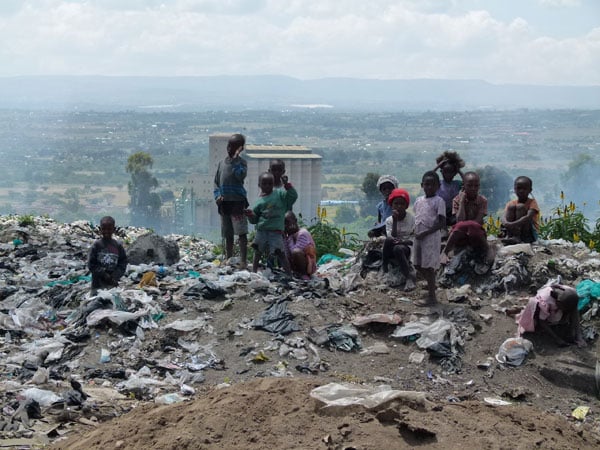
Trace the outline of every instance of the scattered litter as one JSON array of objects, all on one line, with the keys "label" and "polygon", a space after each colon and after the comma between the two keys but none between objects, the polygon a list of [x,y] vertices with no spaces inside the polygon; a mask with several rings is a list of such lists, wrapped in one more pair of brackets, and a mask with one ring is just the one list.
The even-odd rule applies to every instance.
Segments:
[{"label": "scattered litter", "polygon": [[572,411],[571,416],[580,421],[584,420],[590,410],[590,406],[578,406]]}]

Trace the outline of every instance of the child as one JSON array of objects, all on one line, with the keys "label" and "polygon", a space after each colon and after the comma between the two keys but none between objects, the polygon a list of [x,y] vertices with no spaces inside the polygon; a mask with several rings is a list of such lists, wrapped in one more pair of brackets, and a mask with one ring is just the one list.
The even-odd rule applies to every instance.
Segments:
[{"label": "child", "polygon": [[524,176],[520,176],[515,179],[514,185],[514,189],[517,199],[508,202],[505,208],[505,212],[502,221],[504,236],[503,242],[506,244],[527,243],[531,243],[537,240],[537,234],[539,230],[539,207],[535,198],[528,198],[532,191],[532,180],[528,177]]},{"label": "child", "polygon": [[[534,332],[538,328],[550,335],[558,346],[565,346],[574,343],[579,347],[585,347],[586,343],[582,335],[578,309],[578,295],[576,290],[570,287],[558,284],[554,284],[539,289],[535,297],[530,298],[526,307],[516,318],[519,336],[527,332]],[[566,341],[555,333],[551,326],[563,322],[569,323],[569,331]]]},{"label": "child", "polygon": [[453,199],[460,193],[462,182],[454,179],[457,174],[463,179],[463,175],[460,169],[465,166],[465,162],[460,157],[458,153],[446,151],[435,159],[437,163],[434,172],[441,168],[442,179],[437,194],[444,200],[446,207],[446,225],[454,225],[456,218],[452,212],[452,205]]},{"label": "child", "polygon": [[384,199],[377,204],[377,209],[378,215],[377,222],[373,228],[368,232],[368,236],[372,238],[384,235],[386,219],[391,216],[392,212],[391,206],[387,201],[391,192],[398,187],[398,182],[397,178],[391,175],[382,175],[377,182],[377,187]]},{"label": "child", "polygon": [[415,220],[412,214],[407,211],[410,201],[409,193],[403,189],[394,189],[388,197],[388,202],[392,208],[392,215],[385,220],[387,238],[384,242],[382,256],[382,269],[384,273],[388,272],[388,266],[390,261],[396,261],[400,267],[400,271],[406,279],[405,291],[409,291],[414,289],[416,279],[414,270],[411,270],[410,260],[412,241],[412,237],[414,234]]},{"label": "child", "polygon": [[478,174],[474,172],[468,172],[463,175],[464,185],[464,189],[453,199],[453,213],[456,217],[456,223],[452,228],[442,255],[442,263],[447,263],[450,252],[457,248],[460,249],[470,246],[476,253],[478,259],[482,262],[488,257],[488,246],[486,233],[483,227],[483,219],[487,214],[487,199],[483,196],[479,194],[480,182],[480,178]]},{"label": "child", "polygon": [[292,211],[288,211],[285,215],[284,229],[285,241],[285,249],[292,273],[298,275],[303,279],[308,280],[312,274],[316,272],[316,247],[313,239],[309,231],[305,228],[299,228],[296,216]]},{"label": "child", "polygon": [[[280,159],[272,159],[270,162],[269,169],[268,171],[273,174],[274,180],[274,189],[284,189],[284,186],[287,182],[287,176],[285,176],[285,162]],[[287,204],[286,211],[292,211],[293,205],[296,199]]]},{"label": "child", "polygon": [[111,237],[115,231],[115,219],[109,216],[104,216],[100,222],[100,231],[102,238],[95,241],[90,250],[88,258],[88,267],[92,275],[91,290],[91,295],[95,295],[99,289],[109,289],[117,286],[119,280],[125,272],[127,265],[127,257],[123,246]]},{"label": "child", "polygon": [[225,252],[228,259],[233,256],[234,235],[239,235],[240,255],[240,268],[245,270],[247,262],[247,234],[248,230],[247,219],[243,212],[248,206],[247,195],[244,186],[244,181],[247,174],[247,162],[239,156],[244,151],[245,137],[241,134],[235,134],[230,137],[227,147],[227,157],[219,163],[214,180],[214,196],[221,219],[221,230],[222,236],[225,240]]},{"label": "child", "polygon": [[252,209],[245,210],[250,222],[256,225],[256,235],[252,245],[254,249],[253,272],[257,272],[261,254],[274,255],[286,272],[290,271],[288,260],[284,254],[284,243],[283,238],[285,209],[287,204],[297,198],[297,193],[293,186],[288,181],[284,186],[285,190],[274,190],[274,177],[270,172],[265,172],[260,175],[258,185],[261,191],[259,198]]},{"label": "child", "polygon": [[440,263],[441,239],[441,229],[445,227],[445,204],[443,199],[436,194],[439,188],[440,183],[438,175],[432,170],[423,175],[421,185],[425,194],[417,199],[414,206],[415,218],[415,239],[413,249],[413,263],[418,272],[426,279],[428,287],[428,298],[415,302],[416,306],[432,306],[437,303],[435,273]]}]

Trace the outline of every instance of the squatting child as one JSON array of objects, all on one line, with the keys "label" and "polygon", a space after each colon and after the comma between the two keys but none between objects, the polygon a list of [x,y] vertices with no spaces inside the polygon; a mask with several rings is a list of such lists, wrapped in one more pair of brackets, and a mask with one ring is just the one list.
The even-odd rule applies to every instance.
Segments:
[{"label": "squatting child", "polygon": [[392,215],[386,219],[385,223],[387,236],[383,246],[382,257],[382,269],[384,273],[388,272],[389,263],[393,261],[398,265],[402,274],[406,278],[405,291],[409,291],[415,288],[416,275],[411,266],[410,260],[412,241],[414,235],[415,221],[414,217],[407,209],[410,203],[410,197],[407,191],[403,189],[397,188],[392,191],[388,197],[388,202],[392,208]]},{"label": "squatting child", "polygon": [[312,274],[316,272],[317,267],[316,262],[316,247],[311,234],[306,228],[300,228],[296,216],[291,210],[285,213],[284,228],[285,250],[292,273],[304,279],[309,279]]},{"label": "squatting child", "polygon": [[121,243],[112,238],[115,231],[115,221],[113,217],[109,216],[104,216],[100,222],[100,231],[102,238],[95,241],[90,250],[88,257],[88,267],[92,275],[91,290],[91,294],[95,295],[99,289],[109,289],[117,286],[120,279],[125,273],[127,265],[127,258],[126,253]]},{"label": "squatting child", "polygon": [[509,201],[506,205],[502,222],[502,226],[504,234],[503,242],[506,244],[527,243],[531,243],[537,240],[539,228],[539,215],[540,209],[535,198],[531,197],[532,189],[532,181],[529,177],[523,176],[518,176],[514,182],[514,189],[517,199]]},{"label": "squatting child", "polygon": [[415,302],[416,306],[431,306],[437,304],[436,291],[436,272],[440,264],[441,240],[441,231],[445,226],[445,214],[446,208],[444,200],[436,194],[440,183],[438,175],[433,170],[423,174],[421,186],[425,195],[418,198],[414,204],[415,222],[415,238],[413,248],[413,263],[416,269],[427,281],[428,295],[425,299]]},{"label": "squatting child", "polygon": [[249,221],[256,226],[256,234],[252,246],[254,250],[253,271],[257,272],[260,259],[263,254],[275,256],[286,272],[290,272],[289,262],[285,256],[283,233],[284,229],[284,219],[287,204],[296,199],[298,194],[293,186],[286,180],[283,190],[274,190],[274,176],[268,172],[264,172],[259,177],[258,185],[261,192],[253,208],[245,211]]}]

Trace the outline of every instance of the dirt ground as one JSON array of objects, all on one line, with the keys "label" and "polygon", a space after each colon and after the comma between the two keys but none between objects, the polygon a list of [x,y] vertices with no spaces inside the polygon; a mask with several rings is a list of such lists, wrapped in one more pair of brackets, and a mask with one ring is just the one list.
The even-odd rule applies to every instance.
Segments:
[{"label": "dirt ground", "polygon": [[[304,362],[279,356],[271,334],[239,325],[259,316],[267,306],[265,293],[253,292],[228,300],[178,300],[186,307],[174,315],[190,318],[202,312],[210,314],[213,333],[199,333],[194,336],[198,344],[211,348],[223,362],[218,368],[204,371],[206,379],[189,401],[170,405],[161,405],[133,398],[117,400],[122,409],[129,412],[117,418],[73,425],[64,440],[58,439],[51,448],[72,449],[176,449],[184,448],[207,449],[319,449],[456,448],[463,447],[489,449],[515,448],[582,449],[600,447],[600,403],[594,395],[576,387],[567,374],[551,383],[540,372],[559,363],[593,368],[597,359],[597,341],[589,342],[587,348],[558,347],[544,336],[531,336],[535,350],[521,367],[506,367],[496,362],[494,357],[503,341],[517,333],[514,317],[491,307],[502,299],[490,292],[472,293],[466,302],[449,303],[452,290],[439,289],[440,305],[435,308],[417,308],[411,301],[424,296],[424,285],[419,281],[418,290],[408,293],[372,282],[344,295],[331,292],[325,297],[293,297],[288,308],[294,315],[302,331],[292,334],[306,339],[308,329],[335,323],[346,323],[359,315],[396,312],[407,322],[421,316],[462,318],[468,330],[460,358],[463,367],[453,373],[445,372],[435,358],[427,357],[420,363],[409,362],[409,355],[419,350],[414,342],[406,342],[390,337],[395,325],[371,324],[360,328],[363,352],[347,352],[319,347],[320,370],[311,373],[296,369]],[[394,389],[427,393],[427,405],[420,405],[395,400],[371,410],[359,406],[328,408],[308,395],[314,387],[341,382],[363,383],[369,385],[388,384]],[[168,343],[151,329],[144,342],[162,343],[162,348],[145,348],[151,358],[158,358]],[[513,303],[523,305],[536,286],[531,286],[508,298]],[[591,409],[583,421],[570,416],[577,406],[587,406]],[[574,284],[585,275],[565,271],[563,283]],[[490,398],[508,400],[510,405],[496,406],[489,404]],[[251,360],[261,349],[267,360],[259,363]],[[385,349],[374,352],[365,351],[377,344],[385,344]],[[493,359],[489,369],[478,368],[478,363]],[[117,339],[109,334],[100,335],[98,339]],[[115,354],[128,351],[124,344]],[[534,258],[550,258],[542,252]],[[98,355],[89,355],[91,364]]]}]

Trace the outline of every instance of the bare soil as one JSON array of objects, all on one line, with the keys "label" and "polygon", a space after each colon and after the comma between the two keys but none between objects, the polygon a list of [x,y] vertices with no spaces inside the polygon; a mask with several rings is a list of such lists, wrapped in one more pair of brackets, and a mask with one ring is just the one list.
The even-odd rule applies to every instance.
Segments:
[{"label": "bare soil", "polygon": [[[308,329],[335,323],[347,323],[359,315],[396,312],[407,322],[423,315],[467,318],[463,321],[469,329],[461,356],[462,366],[457,373],[445,373],[435,358],[427,357],[421,364],[409,363],[409,354],[419,350],[414,342],[405,343],[390,336],[394,325],[372,324],[360,328],[363,350],[383,342],[390,353],[348,352],[318,348],[323,369],[312,375],[294,368],[305,363],[271,350],[274,336],[263,331],[243,328],[237,325],[262,314],[267,305],[264,292],[248,292],[226,304],[223,300],[199,300],[175,299],[186,307],[182,311],[171,313],[173,317],[192,318],[203,312],[211,314],[214,333],[201,332],[194,336],[199,345],[210,346],[223,362],[220,370],[205,370],[206,379],[191,400],[167,406],[134,399],[119,400],[127,414],[94,426],[78,424],[66,435],[68,439],[56,441],[52,448],[71,449],[182,449],[359,449],[448,448],[517,449],[524,448],[571,449],[600,448],[600,403],[595,396],[575,387],[567,375],[553,384],[539,372],[544,367],[552,367],[558,362],[594,368],[597,357],[597,342],[590,342],[587,348],[558,347],[544,336],[531,336],[535,350],[520,367],[505,367],[494,360],[489,370],[478,368],[478,363],[494,357],[503,341],[517,333],[514,318],[491,307],[507,295],[488,292],[473,294],[464,303],[448,303],[451,290],[439,289],[440,305],[435,308],[418,308],[411,301],[425,296],[424,285],[420,281],[417,290],[407,293],[375,283],[366,284],[355,291],[342,295],[331,292],[325,298],[293,296],[288,307],[303,331],[292,334],[306,339]],[[314,388],[331,382],[349,382],[376,385],[384,383],[395,389],[425,392],[430,403],[424,406],[394,401],[371,410],[356,406],[328,409],[308,394]],[[163,353],[164,338],[162,330],[151,330],[145,337],[148,360],[157,359]],[[507,299],[522,306],[537,286],[529,286]],[[590,412],[582,422],[570,416],[576,406],[590,406]],[[586,275],[563,271],[563,282],[574,285]],[[511,401],[509,406],[492,406],[483,399],[492,397]],[[261,363],[250,361],[260,349],[269,359]],[[115,360],[128,349],[125,345],[114,352]],[[540,253],[534,257],[541,261],[550,256]],[[88,363],[97,362],[97,355],[90,354]],[[486,321],[479,314],[491,314],[491,319]],[[281,287],[278,294],[285,295],[288,291]],[[167,292],[169,286],[160,286],[161,292]],[[99,339],[116,339],[104,334]]]}]

